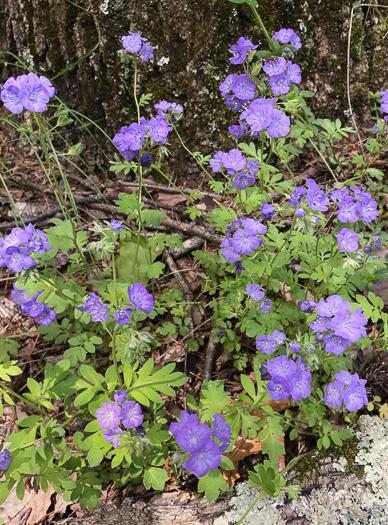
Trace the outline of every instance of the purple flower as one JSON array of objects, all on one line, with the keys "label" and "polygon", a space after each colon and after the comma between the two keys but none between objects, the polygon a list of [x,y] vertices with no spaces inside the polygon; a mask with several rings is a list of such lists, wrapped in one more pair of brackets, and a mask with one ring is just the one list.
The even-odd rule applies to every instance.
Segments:
[{"label": "purple flower", "polygon": [[295,64],[294,65],[291,61],[287,61],[287,71],[286,73],[292,82],[296,84],[300,84],[301,80],[301,71],[299,65]]},{"label": "purple flower", "polygon": [[233,235],[232,244],[235,249],[237,253],[247,255],[251,254],[254,250],[258,248],[260,244],[260,240],[256,236],[256,234],[254,230],[250,228],[246,228],[245,230],[239,228]]},{"label": "purple flower", "polygon": [[303,208],[299,208],[295,210],[295,215],[300,218],[304,216],[305,214],[305,210]]},{"label": "purple flower", "polygon": [[315,333],[314,337],[317,342],[322,342],[324,337],[324,334],[322,333]]},{"label": "purple flower", "polygon": [[304,195],[307,195],[307,191],[306,189],[301,187],[297,187],[293,192],[290,199],[289,204],[290,206],[295,207],[299,205]]},{"label": "purple flower", "polygon": [[358,210],[363,221],[367,223],[371,222],[376,219],[377,219],[379,215],[376,201],[371,198],[369,200],[367,196],[362,196],[358,208]]},{"label": "purple flower", "polygon": [[126,132],[125,137],[126,145],[132,150],[140,150],[142,146],[143,142],[147,129],[144,124],[139,124],[134,122],[130,126],[126,128]]},{"label": "purple flower", "polygon": [[49,95],[46,89],[40,82],[36,80],[32,80],[25,84],[21,91],[21,101],[24,107],[28,110],[34,112],[43,112],[47,109],[47,104],[49,101]]},{"label": "purple flower", "polygon": [[347,223],[347,222],[352,223],[357,222],[359,218],[358,211],[360,205],[355,201],[353,197],[349,196],[343,198],[338,204],[339,211],[338,212],[337,217],[340,222]]},{"label": "purple flower", "polygon": [[253,175],[256,175],[259,169],[259,161],[256,161],[252,159],[250,159],[247,163],[245,167],[245,170],[249,173]]},{"label": "purple flower", "polygon": [[234,93],[238,99],[243,100],[251,100],[254,98],[255,94],[256,85],[254,81],[250,80],[247,76],[243,74],[244,75],[239,75],[232,87]]},{"label": "purple flower", "polygon": [[100,428],[106,430],[111,429],[115,429],[119,426],[121,417],[121,408],[114,403],[108,401],[104,403],[101,407],[96,410],[96,417]]},{"label": "purple flower", "polygon": [[355,386],[353,387],[363,386],[366,384],[366,380],[360,380],[360,379],[357,373],[353,374],[350,374],[350,372],[344,370],[340,370],[340,372],[335,374],[334,375],[335,380],[340,383],[342,387],[349,386]]},{"label": "purple flower", "polygon": [[209,163],[211,167],[213,172],[217,172],[221,170],[224,166],[223,161],[223,157],[224,153],[221,151],[219,151],[211,158]]},{"label": "purple flower", "polygon": [[139,159],[139,164],[144,167],[150,167],[152,163],[155,159],[156,158],[148,154],[142,154],[140,160]]},{"label": "purple flower", "polygon": [[219,450],[222,454],[229,446],[231,437],[231,427],[220,414],[216,413],[214,416],[214,422],[211,429],[212,436],[214,436],[219,439],[222,444],[219,446]]},{"label": "purple flower", "polygon": [[276,400],[284,400],[288,398],[290,394],[290,387],[288,379],[283,379],[285,378],[274,376],[267,384],[268,391],[271,399]]},{"label": "purple flower", "polygon": [[329,334],[325,336],[325,348],[326,352],[338,355],[342,354],[346,349],[350,343],[350,341],[339,336],[334,334]]},{"label": "purple flower", "polygon": [[333,201],[334,202],[338,203],[343,201],[346,197],[349,197],[349,190],[346,188],[344,188],[340,190],[335,190],[331,192],[330,196]]},{"label": "purple flower", "polygon": [[153,60],[154,56],[153,55],[153,49],[150,43],[148,42],[143,42],[139,55],[141,60],[144,62],[148,62],[149,60]]},{"label": "purple flower", "polygon": [[291,81],[290,77],[284,73],[274,75],[270,77],[270,81],[269,81],[272,91],[272,93],[276,96],[280,95],[281,94],[286,94],[288,93],[290,89]]},{"label": "purple flower", "polygon": [[318,315],[317,316],[314,321],[310,322],[309,325],[311,329],[312,329],[314,333],[325,332],[327,329],[327,322],[329,321],[327,317]]},{"label": "purple flower", "polygon": [[316,310],[318,314],[322,316],[331,317],[336,314],[345,315],[349,314],[351,309],[350,303],[338,295],[332,295],[334,296],[327,297],[326,301],[321,299],[316,306]]},{"label": "purple flower", "polygon": [[244,218],[241,223],[241,226],[245,228],[249,228],[249,229],[253,230],[256,235],[258,234],[263,235],[266,233],[267,227],[260,222],[250,218]]},{"label": "purple flower", "polygon": [[258,46],[253,45],[251,41],[242,37],[240,37],[236,45],[232,45],[229,49],[233,54],[233,57],[229,60],[233,64],[240,64],[244,62],[246,58],[246,54],[252,49],[256,49]]},{"label": "purple flower", "polygon": [[294,31],[291,29],[286,29],[284,28],[275,33],[272,38],[282,43],[282,44],[286,44],[290,42],[291,38],[295,35]]},{"label": "purple flower", "polygon": [[44,306],[42,312],[38,314],[35,318],[35,320],[37,324],[41,324],[45,326],[49,325],[57,319],[57,315],[54,310],[53,310],[47,306]]},{"label": "purple flower", "polygon": [[29,300],[29,301],[25,303],[25,312],[29,315],[33,317],[37,316],[43,312],[45,306],[43,302],[37,302],[36,297],[40,294],[34,294],[34,297]]},{"label": "purple flower", "polygon": [[4,105],[11,113],[18,114],[22,112],[23,108],[23,104],[21,98],[23,93],[21,87],[16,83],[17,81],[11,76],[5,83],[1,90],[1,100],[3,101]]},{"label": "purple flower", "polygon": [[311,208],[318,211],[327,211],[329,202],[328,196],[321,190],[313,179],[305,179],[308,186],[308,193],[306,198],[309,206]]},{"label": "purple flower", "polygon": [[309,301],[303,300],[302,302],[301,300],[300,307],[301,311],[308,313],[306,314],[310,314],[314,313],[316,305],[317,304],[313,301]]},{"label": "purple flower", "polygon": [[33,298],[31,297],[26,297],[25,294],[30,290],[20,290],[20,289],[16,287],[15,283],[13,283],[13,289],[11,292],[11,297],[12,301],[16,304],[20,304],[18,303],[24,304],[28,302]]},{"label": "purple flower", "polygon": [[296,342],[291,342],[290,345],[290,351],[293,352],[299,352],[300,350],[300,345]]},{"label": "purple flower", "polygon": [[226,77],[224,81],[220,84],[219,89],[221,92],[222,96],[225,96],[229,94],[233,87],[236,81],[239,77],[239,75],[237,74],[231,74]]},{"label": "purple flower", "polygon": [[118,231],[125,228],[125,225],[122,224],[121,221],[114,219],[112,219],[110,225],[112,230],[117,231]]},{"label": "purple flower", "polygon": [[350,340],[352,342],[357,342],[361,337],[364,338],[366,337],[366,332],[363,326],[367,325],[367,319],[362,313],[362,308],[358,307],[354,313],[348,315],[338,314],[334,316],[332,320],[328,324],[328,328],[334,330],[335,334],[346,339]]},{"label": "purple flower", "polygon": [[196,421],[190,421],[183,424],[179,433],[175,436],[177,444],[187,452],[193,453],[198,451],[202,449],[205,444],[210,440],[211,436],[211,431],[209,427],[204,423],[199,423]]},{"label": "purple flower", "polygon": [[10,464],[12,460],[12,458],[9,451],[7,449],[0,452],[0,471],[6,471],[9,467]]},{"label": "purple flower", "polygon": [[225,238],[222,242],[220,246],[222,248],[221,254],[224,259],[229,262],[233,262],[233,263],[237,262],[240,256],[240,255],[236,250],[233,243],[232,239],[228,238]]},{"label": "purple flower", "polygon": [[148,124],[149,126],[149,137],[156,142],[165,143],[165,139],[166,139],[168,134],[173,128],[169,126],[167,120],[163,119],[160,120],[155,118],[151,118]]},{"label": "purple flower", "polygon": [[223,164],[225,168],[231,168],[235,170],[238,170],[243,169],[246,163],[246,159],[238,149],[233,149],[228,152],[229,153],[224,153],[223,156]]},{"label": "purple flower", "polygon": [[281,355],[271,360],[267,364],[267,370],[273,377],[277,376],[284,379],[289,379],[295,374],[297,370],[297,366],[295,362],[288,359],[285,355]]},{"label": "purple flower", "polygon": [[272,335],[262,335],[257,337],[256,342],[256,349],[260,351],[264,354],[269,355],[276,351],[277,347],[276,338]]},{"label": "purple flower", "polygon": [[364,387],[357,387],[349,386],[344,393],[344,401],[345,407],[348,411],[353,412],[359,409],[368,404],[368,401],[365,389]]},{"label": "purple flower", "polygon": [[358,235],[354,232],[347,229],[348,228],[343,228],[337,235],[338,245],[340,250],[346,252],[356,252],[359,248],[358,239]]},{"label": "purple flower", "polygon": [[281,111],[277,109],[273,109],[272,118],[271,122],[268,127],[267,132],[269,136],[273,138],[284,137],[288,135],[290,131],[290,119]]},{"label": "purple flower", "polygon": [[328,384],[325,391],[324,402],[328,405],[332,406],[334,408],[339,408],[342,404],[344,392],[342,387],[339,383],[335,382]]},{"label": "purple flower", "polygon": [[271,77],[275,75],[279,75],[285,72],[285,71],[287,67],[287,63],[286,59],[282,57],[278,57],[278,58],[269,61],[269,60],[265,61],[263,68],[264,72]]},{"label": "purple flower", "polygon": [[104,439],[109,443],[113,444],[113,449],[117,449],[120,443],[120,441],[119,436],[123,435],[123,431],[119,428],[114,428],[116,429],[106,430],[103,433],[103,435]]},{"label": "purple flower", "polygon": [[248,187],[250,187],[254,185],[256,181],[255,176],[248,173],[242,172],[238,172],[240,173],[237,173],[233,182],[232,186],[238,189],[242,190]]},{"label": "purple flower", "polygon": [[128,323],[130,319],[130,312],[134,310],[133,309],[129,307],[122,309],[119,308],[113,315],[119,325],[124,325]]},{"label": "purple flower", "polygon": [[26,228],[25,227],[25,232],[29,234],[29,239],[26,244],[26,248],[31,251],[36,252],[42,254],[51,249],[52,249],[52,245],[47,242],[47,235],[40,230],[34,228],[33,224],[28,224]]},{"label": "purple flower", "polygon": [[[29,251],[27,248],[11,246],[4,249],[3,246],[2,254],[4,261],[10,269],[16,273],[20,273],[24,269],[26,270],[36,265],[31,257]],[[6,239],[4,245],[5,247]]]},{"label": "purple flower", "polygon": [[123,45],[127,52],[131,54],[139,52],[142,46],[143,40],[145,40],[141,37],[141,33],[134,33],[129,31],[127,36],[122,36],[121,38]]},{"label": "purple flower", "polygon": [[276,343],[281,346],[282,345],[283,345],[286,339],[286,335],[278,330],[274,330],[272,334],[275,338]]},{"label": "purple flower", "polygon": [[124,403],[127,397],[127,393],[123,390],[118,390],[114,395],[114,399],[116,403],[120,404]]},{"label": "purple flower", "polygon": [[257,301],[261,300],[264,296],[264,292],[261,290],[261,286],[258,284],[251,284],[246,286],[246,292],[253,300]]},{"label": "purple flower", "polygon": [[272,204],[264,203],[263,203],[260,209],[263,215],[263,218],[268,221],[270,221],[275,214],[276,212],[275,208]]},{"label": "purple flower", "polygon": [[154,308],[154,299],[152,295],[148,293],[145,287],[139,283],[135,283],[135,284],[128,286],[128,292],[129,298],[132,304],[135,308],[144,310],[148,315]]},{"label": "purple flower", "polygon": [[145,429],[143,425],[138,425],[140,426],[135,427],[135,431],[137,435],[141,438],[144,438],[146,433]]},{"label": "purple flower", "polygon": [[220,466],[221,462],[221,454],[218,446],[214,441],[210,440],[199,450],[191,454],[190,458],[184,465],[187,471],[192,472],[197,478],[201,478],[207,474],[209,470],[215,470]]},{"label": "purple flower", "polygon": [[120,412],[120,416],[122,419],[122,423],[125,428],[130,429],[137,427],[143,423],[144,417],[142,413],[140,404],[133,401],[126,401],[121,408],[121,410],[119,406]]},{"label": "purple flower", "polygon": [[235,96],[234,95],[230,95],[226,97],[225,102],[226,106],[230,109],[235,112],[241,112],[244,107],[246,103],[245,101],[239,99]]},{"label": "purple flower", "polygon": [[294,401],[299,401],[303,398],[307,398],[311,393],[311,384],[312,377],[310,373],[306,371],[297,371],[291,379],[291,385],[290,383],[291,392],[291,396]]},{"label": "purple flower", "polygon": [[85,301],[85,303],[81,307],[76,307],[76,309],[82,312],[86,312],[90,313],[92,322],[104,322],[109,320],[109,316],[107,307],[101,303],[99,297],[93,293],[91,293],[89,299]]},{"label": "purple flower", "polygon": [[250,105],[246,113],[245,118],[247,122],[251,127],[252,131],[260,131],[268,127],[271,123],[274,115],[274,111],[273,107],[277,100],[278,99],[255,99]]},{"label": "purple flower", "polygon": [[270,299],[266,299],[260,303],[260,309],[262,314],[265,314],[271,312],[271,301]]},{"label": "purple flower", "polygon": [[234,125],[233,125],[228,128],[228,130],[229,134],[236,138],[237,140],[243,136],[244,134],[244,129],[242,126]]}]

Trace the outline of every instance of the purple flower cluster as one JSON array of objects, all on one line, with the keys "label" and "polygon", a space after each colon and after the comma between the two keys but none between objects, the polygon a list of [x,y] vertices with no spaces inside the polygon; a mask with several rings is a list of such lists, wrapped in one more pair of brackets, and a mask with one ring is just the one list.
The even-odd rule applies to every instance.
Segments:
[{"label": "purple flower cluster", "polygon": [[141,410],[141,406],[136,402],[132,401],[126,401],[127,395],[126,391],[120,390],[114,394],[115,403],[110,401],[104,403],[100,408],[96,410],[96,417],[99,424],[100,428],[104,430],[103,436],[105,440],[112,444],[114,448],[118,448],[120,437],[124,431],[119,427],[121,423],[125,429],[135,429],[139,436],[144,430],[142,426],[144,418]]},{"label": "purple flower cluster", "polygon": [[256,301],[260,301],[259,306],[260,304],[261,314],[269,313],[271,310],[271,299],[264,299],[265,295],[261,288],[260,284],[251,284],[246,286],[246,292],[252,300]]},{"label": "purple flower cluster", "polygon": [[205,476],[209,470],[215,470],[220,466],[222,453],[226,451],[230,444],[231,432],[231,426],[218,414],[214,414],[214,421],[211,428],[206,424],[198,422],[197,415],[191,411],[182,411],[180,415],[180,423],[171,423],[169,430],[175,438],[178,445],[186,452],[191,454],[190,458],[182,465],[182,468],[192,473],[198,478]]},{"label": "purple flower cluster", "polygon": [[262,335],[257,337],[256,342],[256,349],[260,351],[264,354],[269,355],[273,353],[277,350],[278,345],[280,346],[284,345],[286,339],[286,335],[284,333],[274,329],[272,335]]},{"label": "purple flower cluster", "polygon": [[337,205],[339,210],[337,214],[338,220],[343,223],[356,223],[360,218],[363,222],[368,223],[378,218],[378,213],[377,204],[369,192],[364,191],[355,186],[350,186],[355,196],[351,196],[349,191],[346,187],[340,190],[334,190],[331,194],[331,198]]},{"label": "purple flower cluster", "polygon": [[289,28],[287,29],[283,28],[277,32],[271,37],[283,44],[287,44],[289,43],[297,50],[299,50],[302,46],[301,40],[299,36],[293,30]]},{"label": "purple flower cluster", "polygon": [[236,45],[233,45],[228,49],[232,52],[233,56],[229,61],[233,64],[242,64],[246,59],[247,55],[249,51],[257,48],[257,45],[253,45],[251,41],[241,36],[238,40]]},{"label": "purple flower cluster", "polygon": [[367,381],[359,378],[358,374],[352,374],[341,369],[340,372],[334,375],[335,381],[328,384],[325,391],[324,402],[328,405],[335,409],[340,408],[343,403],[347,411],[354,412],[368,404],[368,401],[365,386],[366,382]]},{"label": "purple flower cluster", "polygon": [[21,290],[13,283],[13,289],[11,293],[11,297],[13,301],[18,307],[20,312],[26,313],[32,317],[34,317],[37,324],[41,324],[47,326],[57,319],[56,313],[50,308],[37,300],[42,291],[36,293],[30,297],[26,297],[27,290]]},{"label": "purple flower cluster", "polygon": [[10,464],[12,460],[12,458],[9,451],[6,449],[1,452],[0,453],[0,471],[6,471],[9,467]]},{"label": "purple flower cluster", "polygon": [[295,401],[299,401],[303,398],[307,398],[311,393],[311,384],[312,376],[300,358],[297,363],[283,355],[275,358],[267,363],[267,370],[271,377],[270,381],[266,384],[270,395],[273,400],[284,400],[290,397]]},{"label": "purple flower cluster", "polygon": [[282,57],[279,57],[273,60],[266,60],[263,67],[264,72],[269,76],[269,84],[274,95],[278,96],[282,94],[287,94],[290,90],[291,83],[300,84],[301,80],[301,74],[300,67],[296,64],[294,64],[290,61]]},{"label": "purple flower cluster", "polygon": [[141,37],[141,33],[134,33],[129,31],[128,34],[120,38],[122,39],[123,46],[128,53],[132,54],[139,53],[140,59],[144,62],[148,62],[149,60],[153,60],[153,49],[149,42],[147,38]]},{"label": "purple flower cluster", "polygon": [[[313,313],[313,308],[317,311],[317,316],[315,320],[309,323],[314,333],[320,333],[325,334],[323,338],[326,352],[338,355],[342,354],[351,342],[356,342],[361,338],[366,338],[366,332],[364,327],[367,323],[367,319],[362,313],[362,308],[358,307],[355,312],[351,313],[351,304],[338,295],[331,295],[325,300],[321,300],[313,307],[309,310],[305,309],[306,313]],[[301,310],[302,304],[308,302],[301,302]]]},{"label": "purple flower cluster", "polygon": [[46,77],[37,75],[32,72],[26,75],[22,75],[15,78],[11,77],[1,86],[1,99],[8,110],[12,113],[17,114],[21,113],[24,108],[30,111],[40,113],[45,111],[50,98],[55,96],[57,91]]},{"label": "purple flower cluster", "polygon": [[94,322],[104,322],[109,320],[108,308],[102,303],[100,298],[95,294],[91,292],[89,299],[86,300],[82,306],[75,308],[82,312],[88,312],[91,316],[91,320]]},{"label": "purple flower cluster", "polygon": [[23,269],[27,270],[31,268],[35,268],[38,264],[31,258],[31,252],[42,254],[51,249],[52,245],[47,242],[47,237],[42,231],[35,229],[33,225],[29,224],[25,229],[19,227],[13,228],[10,234],[3,239],[0,239],[0,266],[7,267],[16,273],[20,273]]},{"label": "purple flower cluster", "polygon": [[255,176],[259,169],[259,162],[253,159],[247,160],[245,156],[237,149],[233,149],[226,153],[219,151],[211,158],[209,163],[212,169],[215,173],[225,168],[229,176],[235,176],[232,186],[238,189],[243,189],[255,185]]},{"label": "purple flower cluster", "polygon": [[241,255],[249,255],[261,245],[263,241],[263,238],[257,236],[266,234],[266,226],[261,223],[260,222],[250,218],[236,219],[227,227],[227,232],[226,237],[222,242],[220,246],[222,249],[221,254],[224,258],[227,261],[236,263]]},{"label": "purple flower cluster", "polygon": [[290,119],[280,110],[274,107],[278,99],[255,98],[240,115],[240,125],[245,120],[250,127],[251,132],[267,131],[269,137],[276,138],[287,136],[290,130]]},{"label": "purple flower cluster", "polygon": [[130,161],[134,159],[138,156],[140,157],[139,163],[144,166],[150,165],[154,157],[141,151],[146,147],[153,147],[163,145],[168,142],[168,134],[173,128],[169,125],[168,117],[174,124],[180,118],[183,112],[182,106],[178,104],[162,101],[154,106],[157,110],[157,115],[148,120],[141,116],[139,123],[134,122],[129,126],[125,126],[121,128],[119,133],[114,136],[113,141],[117,148],[126,160]]}]

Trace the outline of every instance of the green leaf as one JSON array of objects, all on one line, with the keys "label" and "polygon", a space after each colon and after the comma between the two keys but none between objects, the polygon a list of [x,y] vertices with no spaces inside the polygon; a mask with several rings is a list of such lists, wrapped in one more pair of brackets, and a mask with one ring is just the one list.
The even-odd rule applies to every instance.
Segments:
[{"label": "green leaf", "polygon": [[143,481],[145,487],[148,491],[151,487],[155,490],[161,490],[165,487],[165,482],[169,479],[168,476],[164,470],[160,468],[149,466],[147,466],[144,471],[144,477]]},{"label": "green leaf", "polygon": [[87,456],[90,467],[94,467],[100,464],[104,456],[103,453],[101,449],[96,447],[92,447],[89,451]]},{"label": "green leaf", "polygon": [[159,261],[157,261],[150,265],[144,264],[140,265],[139,271],[147,274],[149,278],[157,278],[161,275],[163,274],[165,268],[165,264]]},{"label": "green leaf", "polygon": [[91,366],[87,365],[81,365],[80,370],[81,375],[94,386],[99,387],[101,387],[101,380],[99,375]]},{"label": "green leaf", "polygon": [[330,446],[330,439],[326,434],[324,437],[323,435],[322,442],[323,445],[327,450]]},{"label": "green leaf", "polygon": [[247,376],[241,375],[241,381],[242,385],[251,398],[254,399],[256,395],[255,387],[253,381]]},{"label": "green leaf", "polygon": [[140,267],[143,265],[151,265],[158,255],[159,254],[149,248],[148,240],[144,237],[140,236],[127,241],[121,241],[120,248],[120,254],[116,259],[116,264],[118,275],[128,284],[139,283],[144,285],[148,285],[149,278],[146,272],[140,271]]},{"label": "green leaf", "polygon": [[198,492],[205,492],[205,495],[209,502],[214,502],[218,498],[220,490],[225,491],[227,490],[227,484],[225,479],[218,468],[217,470],[210,471],[204,476],[199,479],[198,488]]},{"label": "green leaf", "polygon": [[209,419],[216,413],[221,413],[221,411],[225,409],[230,399],[230,398],[224,391],[224,383],[220,380],[215,381],[204,381],[201,388],[201,396],[199,405],[199,409],[204,410],[203,417],[205,419]]}]

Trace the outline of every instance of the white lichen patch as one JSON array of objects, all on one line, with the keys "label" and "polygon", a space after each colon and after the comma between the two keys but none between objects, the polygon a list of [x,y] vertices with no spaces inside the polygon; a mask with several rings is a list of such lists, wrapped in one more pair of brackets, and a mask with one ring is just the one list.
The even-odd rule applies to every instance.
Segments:
[{"label": "white lichen patch", "polygon": [[[266,496],[260,499],[256,505],[244,520],[242,525],[286,525],[278,508],[283,504],[284,500],[283,496],[278,498]],[[249,507],[260,494],[260,489],[251,487],[247,481],[236,486],[236,496],[231,499],[230,504],[234,509],[225,514],[231,524],[237,523],[241,518]]]},{"label": "white lichen patch", "polygon": [[165,57],[161,57],[158,61],[157,64],[160,68],[161,67],[168,64],[170,60],[170,59],[171,58],[163,56]]},{"label": "white lichen patch", "polygon": [[100,6],[100,12],[105,15],[107,15],[109,11],[109,1],[111,0],[104,0]]},{"label": "white lichen patch", "polygon": [[[334,490],[330,487],[323,487],[319,489],[314,489],[308,497],[302,497],[292,505],[299,516],[303,516],[313,525],[320,525],[324,524],[331,525],[387,525],[388,519],[388,418],[382,419],[365,415],[360,417],[359,421],[360,431],[356,434],[359,440],[357,447],[359,451],[355,459],[356,464],[364,465],[366,487],[361,485],[346,486],[340,490]],[[342,458],[333,464],[337,470],[344,471],[346,460]]]},{"label": "white lichen patch", "polygon": [[29,48],[26,48],[22,51],[21,56],[22,59],[30,69],[34,69],[34,61],[33,56]]},{"label": "white lichen patch", "polygon": [[[373,417],[367,415],[359,417],[359,431],[355,434],[359,440],[357,447],[358,451],[354,462],[365,467],[363,480],[358,480],[355,475],[348,477],[337,478],[343,480],[340,487],[334,486],[331,478],[318,488],[314,488],[308,495],[290,503],[285,502],[283,498],[262,497],[244,521],[244,525],[284,525],[288,523],[285,519],[287,513],[283,512],[286,505],[290,511],[290,504],[294,519],[296,515],[304,519],[303,523],[314,525],[388,525],[388,418]],[[231,499],[230,504],[234,509],[225,515],[231,524],[236,524],[260,493],[259,488],[253,488],[246,482],[236,486],[236,496]],[[340,458],[331,465],[339,472],[345,472],[348,461],[344,458]]]}]

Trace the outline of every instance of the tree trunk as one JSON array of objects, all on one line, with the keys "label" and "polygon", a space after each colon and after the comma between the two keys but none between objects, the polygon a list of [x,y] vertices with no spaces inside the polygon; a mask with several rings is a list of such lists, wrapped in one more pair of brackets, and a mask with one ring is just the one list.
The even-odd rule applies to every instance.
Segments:
[{"label": "tree trunk", "polygon": [[[134,120],[135,112],[132,96],[132,66],[121,64],[118,52],[122,47],[120,37],[129,30],[142,32],[156,46],[154,63],[141,63],[139,72],[140,92],[154,94],[154,103],[163,99],[184,104],[183,135],[193,151],[200,150],[205,154],[213,153],[223,145],[233,147],[225,129],[236,121],[236,115],[226,108],[217,88],[226,75],[239,69],[229,63],[230,54],[228,48],[242,35],[263,46],[267,44],[248,6],[221,0],[78,0],[79,7],[68,0],[0,0],[0,48],[15,54],[36,72],[52,77],[88,53],[98,42],[98,25],[101,31],[101,43],[92,54],[54,80],[59,95],[68,105],[97,122],[112,137],[120,128]],[[294,0],[263,0],[257,7],[271,35],[282,27],[292,27],[300,36],[304,46],[295,59],[302,67],[303,87],[318,92],[311,104],[319,117],[339,117],[343,122],[349,119],[346,93],[346,54],[350,9],[356,2],[341,0],[307,0],[303,2]],[[388,28],[388,11],[383,9],[362,7],[355,10],[352,28],[351,67],[351,90],[354,109],[363,127],[370,126],[368,90],[386,89],[387,57],[383,40]],[[20,74],[23,70],[14,66],[15,60],[5,53],[0,71],[3,82],[10,74]],[[183,153],[173,155],[172,170],[182,173]]]}]

